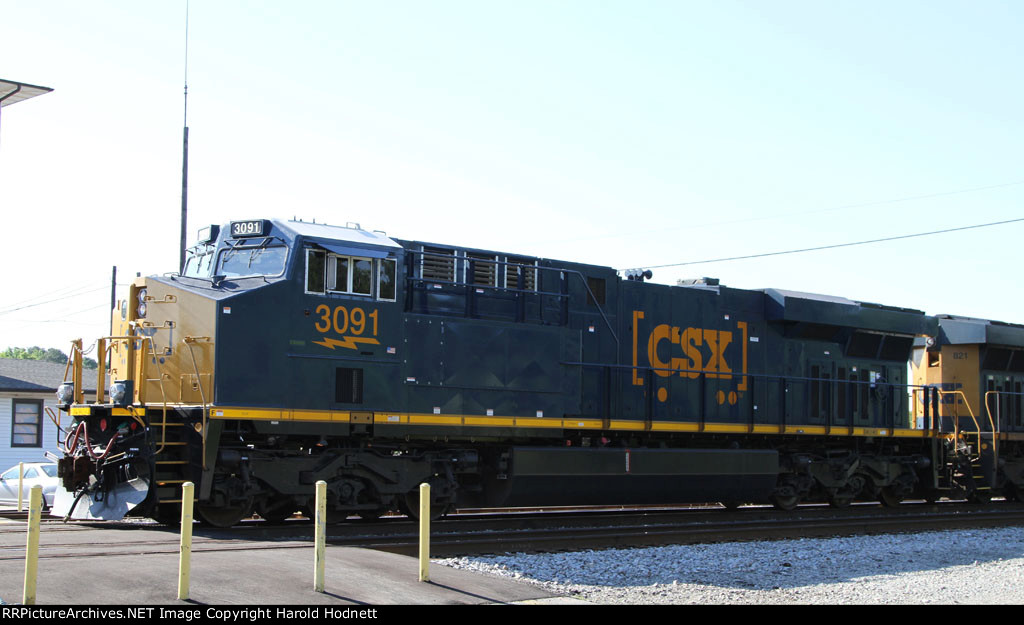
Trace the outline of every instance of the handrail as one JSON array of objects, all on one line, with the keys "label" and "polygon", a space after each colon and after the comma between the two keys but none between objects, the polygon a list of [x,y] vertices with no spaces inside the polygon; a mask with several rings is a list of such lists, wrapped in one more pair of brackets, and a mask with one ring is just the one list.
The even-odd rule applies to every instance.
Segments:
[{"label": "handrail", "polygon": [[[1000,403],[998,400],[998,395],[1004,394],[1003,391],[990,390],[985,393],[984,398],[985,408],[992,430],[993,435],[992,439],[993,448],[993,452],[998,459],[998,440],[1000,417]],[[996,417],[993,424],[993,420],[989,402],[989,396],[993,394],[997,396],[996,409]],[[1008,395],[1014,393],[1006,393]]]},{"label": "handrail", "polygon": [[200,340],[210,340],[210,337],[195,337],[187,336],[181,340],[188,348],[200,393],[202,405],[202,464],[203,470],[207,470],[206,455],[207,432],[208,418],[207,403],[203,388],[202,381],[192,347],[193,343]]},{"label": "handrail", "polygon": [[[410,257],[416,256],[438,258],[446,260],[452,259],[452,272],[454,280],[436,279],[422,276],[406,275],[406,283],[418,281],[439,284],[497,290],[552,297],[567,301],[569,297],[568,293],[559,293],[542,291],[537,288],[535,290],[523,289],[520,284],[517,288],[500,287],[495,284],[477,284],[467,280],[459,281],[455,270],[456,262],[461,258],[466,264],[485,263],[495,266],[495,278],[498,274],[498,267],[513,267],[536,270],[537,274],[535,281],[535,288],[540,284],[540,271],[553,272],[577,276],[580,280],[589,297],[595,304],[600,315],[611,335],[616,345],[616,358],[620,351],[620,341],[608,317],[590,287],[583,273],[578,270],[560,267],[546,267],[539,265],[531,265],[507,261],[462,257],[421,250],[406,250]],[[526,273],[517,273],[519,277]]]},{"label": "handrail", "polygon": [[[164,386],[164,375],[160,366],[160,358],[155,350],[155,342],[152,336],[135,336],[134,340],[144,340],[148,342],[150,349],[150,354],[153,356],[152,361],[156,364],[162,399],[162,406],[161,439],[159,447],[154,451],[154,455],[161,453],[166,446],[167,420],[167,399],[166,390]],[[150,380],[144,375],[146,367],[145,358],[139,360],[140,365],[139,370],[139,382],[141,383]],[[143,388],[138,388],[137,391],[141,392]]]},{"label": "handrail", "polygon": [[[980,455],[982,441],[982,430],[977,418],[972,409],[967,397],[962,390],[944,391],[941,389],[936,388],[936,392],[938,392],[940,397],[948,394],[962,398],[976,429],[974,433],[977,439],[977,450]],[[959,420],[960,416],[958,415],[950,415],[953,421],[954,433],[953,441],[958,441],[960,436],[959,425]],[[996,454],[994,430],[993,431],[993,453],[995,457],[999,457]],[[965,434],[972,434],[968,432]]]},{"label": "handrail", "polygon": [[[852,387],[874,387],[879,384],[896,389],[913,390],[922,387],[911,384],[898,384],[890,382],[873,382],[866,380],[846,380],[835,378],[819,378],[804,376],[786,375],[733,371],[724,373],[718,370],[659,367],[644,365],[574,361],[559,361],[560,365],[573,367],[594,368],[625,373],[631,371],[642,373],[645,379],[649,373],[665,372],[673,375],[691,373],[699,374],[689,382],[703,381],[709,379],[730,379],[736,377],[746,377],[756,380],[777,381],[781,384],[824,382],[848,385]],[[788,425],[784,421],[785,415],[783,412],[778,423],[766,423],[762,425],[778,426],[781,434]],[[895,429],[916,429],[914,428],[900,428],[894,424],[882,427],[889,430],[887,436],[895,436]],[[838,427],[855,428],[859,425],[852,423],[847,424],[827,423],[828,428]],[[911,415],[909,406],[902,411],[904,418]],[[933,435],[937,433],[939,427],[923,428],[931,431]],[[706,411],[702,408],[697,418],[704,419]],[[893,419],[896,415],[890,415]]]}]

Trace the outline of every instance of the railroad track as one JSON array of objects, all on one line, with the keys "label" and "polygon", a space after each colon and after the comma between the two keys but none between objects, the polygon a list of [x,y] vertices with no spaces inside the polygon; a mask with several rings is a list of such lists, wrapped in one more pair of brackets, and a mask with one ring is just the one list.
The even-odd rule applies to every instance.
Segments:
[{"label": "railroad track", "polygon": [[[439,522],[432,527],[431,552],[434,557],[514,552],[561,551],[718,542],[820,537],[1024,525],[1024,505],[1009,504],[983,508],[958,504],[943,506],[923,504],[919,506],[906,506],[893,510],[868,505],[838,511],[827,508],[804,509],[794,514],[781,514],[769,509],[747,509],[729,513],[708,510],[660,511],[627,514],[623,513],[557,514],[543,520],[534,517],[510,521],[488,520]],[[332,544],[348,544],[413,555],[419,545],[414,527],[409,532],[330,538]]]},{"label": "railroad track", "polygon": [[[865,504],[838,511],[827,507],[803,507],[791,513],[780,513],[768,508],[746,507],[739,510],[647,508],[639,510],[577,510],[464,513],[431,523],[431,552],[433,557],[514,552],[558,551],[791,538],[801,538],[1024,525],[1024,505],[998,502],[985,506],[948,502],[941,504],[908,504],[892,509]],[[149,522],[75,522],[64,524],[57,519],[44,524],[40,558],[51,558],[135,554],[178,553],[178,534],[174,529]],[[312,537],[312,523],[297,519],[275,527],[256,520],[228,530],[194,528],[193,552],[257,549],[309,549]],[[328,526],[328,544],[358,547],[415,555],[418,545],[418,525],[404,517],[390,517],[374,523],[352,521]],[[23,558],[23,543],[8,535],[0,560]],[[23,524],[0,524],[0,534],[24,533]]]}]

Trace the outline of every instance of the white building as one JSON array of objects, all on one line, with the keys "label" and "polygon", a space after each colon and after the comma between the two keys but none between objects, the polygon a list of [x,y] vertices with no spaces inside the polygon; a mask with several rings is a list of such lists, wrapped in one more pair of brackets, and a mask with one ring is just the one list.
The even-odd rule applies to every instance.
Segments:
[{"label": "white building", "polygon": [[[61,419],[61,427],[66,428],[70,420],[66,413],[61,415],[57,409],[56,390],[64,379],[65,365],[31,360],[0,358],[0,471],[22,462],[34,462],[45,461],[45,451],[61,457],[60,449],[63,435],[58,433],[57,424],[49,417],[50,413]],[[87,401],[95,397],[96,370],[84,370],[83,374]]]}]

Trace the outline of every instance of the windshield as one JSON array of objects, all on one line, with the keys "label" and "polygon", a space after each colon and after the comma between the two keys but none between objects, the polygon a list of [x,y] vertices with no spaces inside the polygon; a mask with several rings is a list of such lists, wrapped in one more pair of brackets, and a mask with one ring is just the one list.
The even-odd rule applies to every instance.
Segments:
[{"label": "windshield", "polygon": [[211,245],[202,247],[196,246],[188,251],[190,255],[187,259],[183,275],[191,277],[209,277],[212,261],[214,257],[214,249]]},{"label": "windshield", "polygon": [[265,240],[258,244],[249,240],[237,243],[226,249],[221,250],[218,257],[215,274],[230,277],[255,276],[255,275],[276,276],[284,272],[287,256],[287,247],[280,245],[269,245],[270,238]]}]

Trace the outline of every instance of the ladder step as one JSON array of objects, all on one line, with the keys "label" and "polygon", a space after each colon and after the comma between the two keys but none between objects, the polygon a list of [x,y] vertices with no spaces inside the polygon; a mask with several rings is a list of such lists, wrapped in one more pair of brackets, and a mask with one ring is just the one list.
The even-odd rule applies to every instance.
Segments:
[{"label": "ladder step", "polygon": [[179,465],[188,464],[188,461],[182,460],[169,460],[165,461],[156,461],[155,464],[160,465]]}]

